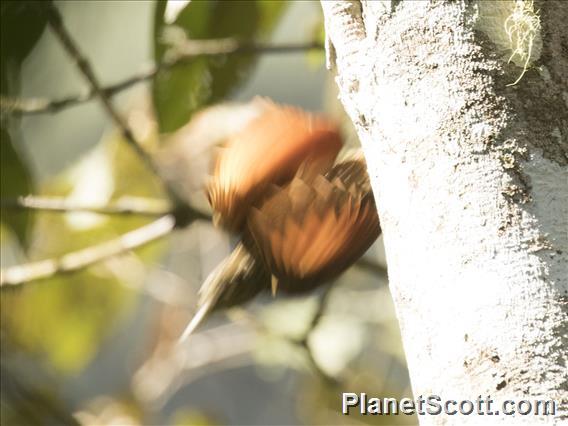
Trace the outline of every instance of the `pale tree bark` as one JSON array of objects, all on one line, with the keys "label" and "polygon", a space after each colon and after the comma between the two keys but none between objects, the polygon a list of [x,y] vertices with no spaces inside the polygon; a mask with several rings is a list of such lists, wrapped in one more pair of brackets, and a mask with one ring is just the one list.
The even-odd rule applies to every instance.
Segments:
[{"label": "pale tree bark", "polygon": [[[556,416],[431,416],[419,416],[421,424],[500,422],[534,424],[537,419],[560,424],[568,418],[568,170],[568,35],[568,1],[517,4],[513,2],[413,1],[323,1],[330,65],[336,68],[340,98],[356,127],[365,152],[383,230],[391,290],[396,307],[415,396],[436,394],[445,399],[470,399],[490,396],[497,401],[555,399],[558,403]],[[508,62],[516,47],[521,50]],[[508,38],[506,28],[511,32],[513,44]]]}]

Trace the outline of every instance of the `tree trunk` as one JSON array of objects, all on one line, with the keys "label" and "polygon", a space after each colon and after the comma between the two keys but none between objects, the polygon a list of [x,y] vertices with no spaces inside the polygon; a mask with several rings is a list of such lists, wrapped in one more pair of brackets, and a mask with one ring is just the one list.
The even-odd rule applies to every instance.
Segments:
[{"label": "tree trunk", "polygon": [[[415,396],[439,395],[443,400],[477,400],[479,396],[495,399],[492,412],[500,409],[503,400],[555,399],[556,415],[541,417],[559,424],[568,417],[568,154],[568,36],[568,2],[478,2],[322,1],[326,25],[329,65],[335,66],[341,101],[356,126],[366,156],[382,226],[392,293],[398,316]],[[487,420],[534,424],[535,415],[475,416],[419,416],[421,424],[474,423]]]}]

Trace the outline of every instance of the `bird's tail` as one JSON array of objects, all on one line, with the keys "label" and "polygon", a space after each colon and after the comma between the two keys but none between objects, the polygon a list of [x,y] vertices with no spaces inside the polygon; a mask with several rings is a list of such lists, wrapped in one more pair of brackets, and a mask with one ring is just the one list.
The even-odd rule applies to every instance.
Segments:
[{"label": "bird's tail", "polygon": [[270,288],[270,277],[262,263],[254,257],[243,244],[239,243],[232,253],[219,264],[208,276],[199,290],[199,299],[197,311],[178,340],[180,344],[187,339],[211,312],[219,308],[226,308],[244,303],[250,300],[264,289]]},{"label": "bird's tail", "polygon": [[200,306],[195,314],[192,318],[179,338],[177,343],[182,343],[188,339],[189,337],[203,321],[211,310],[212,305],[214,300],[211,300],[206,303]]}]

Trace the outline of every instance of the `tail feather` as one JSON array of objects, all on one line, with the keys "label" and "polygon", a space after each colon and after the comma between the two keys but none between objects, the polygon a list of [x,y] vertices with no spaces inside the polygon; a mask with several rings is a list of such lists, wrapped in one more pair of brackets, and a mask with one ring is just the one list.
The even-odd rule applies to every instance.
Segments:
[{"label": "tail feather", "polygon": [[187,340],[192,333],[196,330],[198,326],[202,324],[203,321],[211,310],[213,299],[204,304],[199,307],[195,315],[194,315],[189,323],[178,340],[178,343],[182,343]]},{"label": "tail feather", "polygon": [[270,278],[263,264],[252,255],[241,242],[227,258],[222,261],[209,275],[202,285],[199,291],[198,310],[179,339],[180,343],[184,342],[196,329],[210,313],[220,308],[226,308],[244,303],[250,300],[263,290],[270,288]]}]

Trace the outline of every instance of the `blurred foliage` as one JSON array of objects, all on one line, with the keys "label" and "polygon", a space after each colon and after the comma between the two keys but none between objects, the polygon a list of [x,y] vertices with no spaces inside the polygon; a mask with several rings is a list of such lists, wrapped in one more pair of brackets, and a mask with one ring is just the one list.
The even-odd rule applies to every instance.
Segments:
[{"label": "blurred foliage", "polygon": [[348,416],[341,414],[342,398],[342,393],[356,388],[355,392],[365,392],[369,397],[394,398],[401,399],[405,397],[411,397],[410,389],[402,389],[395,377],[385,377],[384,371],[376,371],[376,365],[359,361],[357,368],[352,370],[340,386],[332,386],[322,381],[303,379],[298,387],[297,408],[301,420],[303,424],[340,425],[359,425],[363,424],[391,426],[402,425],[417,425],[417,415],[362,415],[357,409],[351,410]]},{"label": "blurred foliage", "polygon": [[2,58],[3,66],[5,60],[13,60],[19,63],[25,58],[38,40],[42,33],[46,25],[46,17],[42,10],[41,5],[44,1],[31,1],[5,1],[0,3],[1,29],[0,28],[1,39],[0,43],[2,54]]},{"label": "blurred foliage", "polygon": [[119,398],[111,398],[107,396],[102,396],[89,401],[78,411],[74,413],[74,417],[77,418],[80,424],[86,426],[118,425],[123,426],[135,426],[142,425],[142,408],[133,403],[127,399]]},{"label": "blurred foliage", "polygon": [[[7,129],[3,127],[0,130],[1,134],[0,139],[0,197],[6,199],[28,194],[32,192],[32,181],[28,171],[14,147]],[[31,213],[30,211],[2,211],[1,218],[2,224],[12,231],[22,245],[26,244],[28,238]],[[4,231],[4,226],[0,228]],[[0,234],[0,239],[4,236]]]},{"label": "blurred foliage", "polygon": [[197,410],[191,409],[180,409],[175,412],[171,417],[169,424],[173,426],[212,426],[221,425],[222,423],[218,422],[213,416]]},{"label": "blurred foliage", "polygon": [[[3,292],[0,302],[0,314],[2,330],[15,344],[29,351],[44,353],[48,362],[59,371],[65,373],[80,371],[95,355],[102,340],[112,332],[113,326],[121,316],[125,315],[136,294],[130,291],[123,285],[123,281],[144,279],[144,274],[136,274],[130,262],[128,267],[117,266],[114,260],[68,275],[60,275],[10,291]],[[155,197],[160,195],[158,182],[144,167],[137,157],[117,133],[113,133],[82,161],[70,170],[45,185],[41,192],[46,194],[72,197],[74,192],[86,194],[100,192],[102,188],[90,187],[110,178],[111,186],[109,195],[118,197],[124,194]],[[40,213],[37,218],[30,256],[41,259],[60,255],[105,241],[147,223],[148,218],[122,216],[104,217],[86,213]],[[150,262],[163,251],[164,243],[156,242],[137,251],[141,261]],[[110,176],[104,177],[104,169],[109,169]],[[91,176],[89,170],[95,170],[97,175]],[[122,260],[128,261],[128,255]]]},{"label": "blurred foliage", "polygon": [[15,374],[15,370],[14,366],[9,366],[1,361],[0,366],[1,391],[0,393],[0,421],[2,425],[23,425],[30,426],[51,424],[58,425],[78,425],[78,423],[67,411],[64,405],[54,394],[53,390],[44,385],[40,388],[35,385],[22,382],[20,378],[22,374]]},{"label": "blurred foliage", "polygon": [[107,335],[116,316],[124,304],[126,295],[124,290],[113,279],[100,277],[88,272],[80,272],[70,278],[58,276],[23,290],[3,294],[1,304],[2,327],[18,346],[29,351],[44,353],[48,362],[59,371],[64,373],[80,371],[93,357],[103,336]]},{"label": "blurred foliage", "polygon": [[[46,25],[46,19],[41,9],[40,1],[27,1],[23,2],[5,1],[0,3],[0,13],[1,19],[0,36],[0,94],[14,96],[19,95],[20,85],[20,68],[22,62],[30,52],[43,32]],[[2,116],[1,123],[0,156],[0,196],[5,199],[32,192],[32,182],[31,177],[16,147],[19,134],[17,128],[19,120]],[[16,235],[22,245],[26,243],[32,214],[28,212],[2,212],[1,222],[6,226]]]},{"label": "blurred foliage", "polygon": [[[240,41],[259,41],[264,39],[275,26],[286,7],[286,2],[266,1],[234,1],[213,0],[209,1],[192,1],[183,8],[171,24],[165,23],[166,1],[159,2],[156,6],[154,28],[154,54],[156,62],[161,63],[169,52],[175,53],[176,46],[190,40],[224,38],[230,37]],[[224,99],[249,77],[257,56],[252,53],[212,58],[196,57],[187,64],[158,73],[153,83],[153,100],[161,133],[173,132],[187,122],[194,112],[205,106]]]},{"label": "blurred foliage", "polygon": [[334,283],[319,323],[308,336],[308,344],[315,363],[325,373],[339,380],[339,384],[334,385],[322,380],[314,370],[302,346],[293,342],[305,334],[317,307],[317,297],[298,299],[279,299],[263,307],[256,316],[262,323],[261,332],[254,351],[254,358],[260,376],[267,380],[280,381],[285,377],[286,370],[291,368],[304,373],[295,388],[298,415],[303,424],[339,424],[404,425],[417,423],[416,416],[364,416],[355,411],[348,417],[341,414],[341,392],[351,389],[371,395],[398,398],[411,396],[398,326],[388,288],[384,282],[377,288],[377,281],[370,287],[368,271],[352,267]]},{"label": "blurred foliage", "polygon": [[[1,424],[77,424],[65,405],[74,398],[57,394],[68,385],[88,389],[92,396],[71,403],[80,406],[74,417],[83,424],[142,424],[151,419],[173,425],[214,425],[242,414],[220,404],[212,414],[187,396],[196,390],[220,401],[228,395],[236,405],[250,397],[245,388],[219,390],[190,386],[187,394],[181,389],[172,390],[183,405],[168,413],[162,406],[150,406],[134,396],[132,383],[121,381],[120,395],[103,387],[90,370],[75,383],[69,376],[84,372],[102,347],[111,354],[102,369],[119,360],[129,366],[156,357],[166,361],[160,368],[177,368],[171,386],[191,375],[191,361],[179,352],[172,354],[158,343],[136,338],[141,347],[129,348],[127,354],[104,345],[138,306],[145,281],[152,277],[153,264],[165,250],[165,242],[156,242],[136,251],[67,275],[61,275],[13,289],[3,289],[0,301],[0,337],[2,341],[2,392],[0,404]],[[370,285],[369,273],[355,270],[348,271],[342,279],[350,285],[333,288],[333,296],[318,326],[307,340],[314,360],[296,340],[304,335],[317,308],[317,296],[300,299],[278,299],[258,309],[259,337],[243,348],[253,368],[243,372],[241,384],[248,385],[266,381],[281,389],[294,369],[293,387],[282,391],[283,399],[259,400],[259,412],[272,413],[271,407],[296,400],[298,418],[308,424],[357,423],[402,424],[415,422],[415,418],[384,416],[340,416],[340,390],[314,376],[312,360],[324,371],[345,380],[340,387],[373,395],[406,396],[408,391],[398,330],[386,286],[377,292],[376,281]],[[2,117],[2,198],[35,192],[41,195],[62,196],[84,203],[103,203],[124,196],[164,197],[160,185],[116,132],[106,135],[92,152],[68,170],[34,190],[26,165],[20,160],[19,121]],[[156,124],[147,109],[130,111],[129,122],[134,132],[150,128],[140,139],[155,148],[157,130],[171,132],[187,122],[200,108],[227,99],[253,72],[257,55],[245,54],[211,58],[196,58],[184,65],[158,73],[152,88]],[[243,41],[262,41],[272,32],[288,3],[276,1],[193,1],[184,5],[173,20],[166,13],[166,1],[155,2],[153,39],[155,61],[163,61],[187,40],[231,37]],[[27,211],[2,212],[2,229],[8,227],[23,242],[28,229],[30,260],[54,257],[102,242],[147,223],[149,218],[93,215],[88,213],[37,213],[32,233]],[[36,2],[2,1],[2,94],[19,95],[19,66],[46,27]],[[216,364],[216,355],[238,337],[220,327],[217,333],[225,347],[201,335],[201,359],[210,352],[210,366],[206,359],[200,367],[206,376],[235,367],[230,357]],[[156,301],[150,314],[144,310],[145,333],[151,337],[158,325],[151,314],[162,308],[177,318],[184,309]],[[191,241],[176,239],[180,253],[202,250],[201,256],[211,255],[195,235]],[[324,42],[322,19],[313,23],[312,41]],[[311,64],[321,66],[324,57],[322,52],[309,52]],[[169,341],[177,337],[171,321],[163,321]],[[22,363],[5,369],[5,358]],[[168,378],[160,369],[159,380]],[[18,245],[10,237],[7,246]],[[181,273],[173,267],[170,276]]]}]

